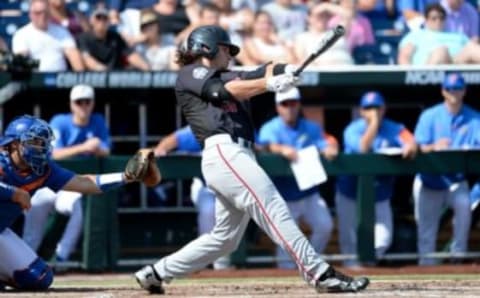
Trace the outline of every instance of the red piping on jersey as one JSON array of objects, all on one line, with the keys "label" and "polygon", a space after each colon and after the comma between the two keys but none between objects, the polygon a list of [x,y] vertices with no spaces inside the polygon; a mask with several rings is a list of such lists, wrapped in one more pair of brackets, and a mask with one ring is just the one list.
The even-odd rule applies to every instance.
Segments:
[{"label": "red piping on jersey", "polygon": [[259,198],[257,195],[244,179],[240,175],[226,159],[223,154],[221,150],[219,145],[217,143],[216,147],[222,160],[223,160],[226,165],[232,172],[235,176],[247,189],[254,198],[260,209],[264,215],[267,221],[272,228],[275,233],[283,243],[290,254],[294,258],[296,262],[304,273],[312,280],[315,278],[306,270],[304,265],[294,251],[289,245],[287,241],[284,239],[266,211]]},{"label": "red piping on jersey", "polygon": [[20,188],[28,192],[29,192],[44,185],[45,182],[48,177],[49,177],[50,173],[50,167],[47,172],[47,173],[35,180],[29,183],[18,187]]}]

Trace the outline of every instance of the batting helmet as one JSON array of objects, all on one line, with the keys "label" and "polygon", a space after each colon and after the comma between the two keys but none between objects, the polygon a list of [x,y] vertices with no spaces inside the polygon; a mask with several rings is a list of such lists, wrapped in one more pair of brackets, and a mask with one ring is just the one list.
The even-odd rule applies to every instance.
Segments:
[{"label": "batting helmet", "polygon": [[43,175],[46,166],[50,157],[51,149],[51,142],[53,139],[53,133],[48,123],[36,117],[29,115],[24,115],[16,118],[10,122],[5,131],[4,135],[0,140],[0,146],[4,146],[9,144],[14,141],[19,141],[23,147],[20,148],[22,157],[31,168],[34,173],[38,175]]},{"label": "batting helmet", "polygon": [[239,47],[231,43],[230,38],[227,32],[222,28],[218,26],[212,25],[206,26],[201,26],[192,31],[189,36],[187,40],[187,50],[194,55],[198,55],[203,56],[209,59],[213,59],[219,51],[218,45],[228,46],[230,51],[230,56],[236,56],[240,51]]}]

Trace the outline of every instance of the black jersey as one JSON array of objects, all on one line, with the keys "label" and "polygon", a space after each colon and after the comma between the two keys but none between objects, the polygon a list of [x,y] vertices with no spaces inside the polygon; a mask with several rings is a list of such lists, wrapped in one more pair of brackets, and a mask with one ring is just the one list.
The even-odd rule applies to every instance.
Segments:
[{"label": "black jersey", "polygon": [[250,105],[249,101],[240,101],[233,99],[212,101],[202,98],[202,90],[207,80],[211,78],[218,78],[226,83],[226,82],[237,79],[250,79],[263,76],[264,71],[242,72],[238,71],[220,70],[204,66],[200,64],[192,64],[182,67],[179,71],[175,89],[177,101],[177,103],[181,108],[183,114],[200,144],[204,145],[204,140],[213,135],[224,133],[231,135],[234,140],[241,138],[254,142],[254,128],[250,112]]}]

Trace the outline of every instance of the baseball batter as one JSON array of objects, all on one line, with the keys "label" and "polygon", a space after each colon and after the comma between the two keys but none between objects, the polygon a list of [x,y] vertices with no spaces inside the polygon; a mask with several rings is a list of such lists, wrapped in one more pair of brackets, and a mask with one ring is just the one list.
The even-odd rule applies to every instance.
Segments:
[{"label": "baseball batter", "polygon": [[268,91],[278,92],[288,90],[296,84],[298,79],[292,75],[291,68],[281,64],[270,64],[249,72],[234,72],[227,69],[231,59],[241,50],[231,43],[229,36],[220,26],[201,26],[191,32],[184,47],[179,50],[177,62],[181,65],[175,88],[177,101],[186,119],[203,148],[201,165],[203,175],[208,185],[216,194],[216,224],[212,232],[201,236],[178,251],[163,258],[154,264],[146,266],[134,274],[141,287],[151,292],[163,292],[163,281],[167,282],[202,268],[219,257],[235,250],[251,218],[269,235],[272,240],[288,252],[297,265],[302,276],[308,284],[320,291],[356,292],[365,289],[370,281],[364,277],[355,279],[344,275],[334,269],[318,255],[292,219],[285,202],[270,179],[256,161],[252,148],[254,137],[254,128],[251,120],[248,100],[252,97]]},{"label": "baseball batter", "polygon": [[[21,214],[23,210],[28,210],[31,206],[30,197],[38,188],[47,187],[55,191],[63,190],[80,192],[86,194],[98,194],[123,185],[127,183],[144,179],[133,174],[141,164],[134,160],[130,162],[125,172],[102,174],[96,175],[92,174],[78,175],[61,167],[50,159],[51,147],[53,136],[51,128],[45,121],[29,115],[25,115],[16,118],[8,125],[3,136],[0,140],[0,145],[5,149],[0,154],[0,289],[6,285],[21,290],[39,291],[48,289],[53,281],[53,273],[51,268],[21,239],[8,228]],[[160,181],[159,174],[155,182]]]},{"label": "baseball batter", "polygon": [[[454,216],[453,221],[453,240],[450,247],[450,252],[466,252],[471,219],[471,214],[469,198],[469,189],[465,175],[461,173],[441,175],[429,175],[420,173],[415,178],[413,188],[413,195],[415,203],[415,217],[417,222],[418,248],[419,254],[434,253],[440,219],[446,206],[453,209]],[[415,137],[420,147],[422,152],[428,152],[452,149],[468,149],[476,145],[478,130],[476,130],[479,113],[463,103],[466,87],[464,79],[459,73],[451,73],[446,75],[442,85],[443,102],[427,109],[421,114],[415,129]],[[419,265],[436,265],[436,260],[420,256]]]}]

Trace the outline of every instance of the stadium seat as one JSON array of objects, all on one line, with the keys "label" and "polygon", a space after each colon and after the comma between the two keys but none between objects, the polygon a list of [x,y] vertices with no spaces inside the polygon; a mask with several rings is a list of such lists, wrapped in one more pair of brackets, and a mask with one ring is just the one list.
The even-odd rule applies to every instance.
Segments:
[{"label": "stadium seat", "polygon": [[389,43],[383,42],[379,42],[373,45],[367,45],[354,48],[353,53],[353,57],[356,64],[395,64],[396,58],[397,49],[393,47]]}]

